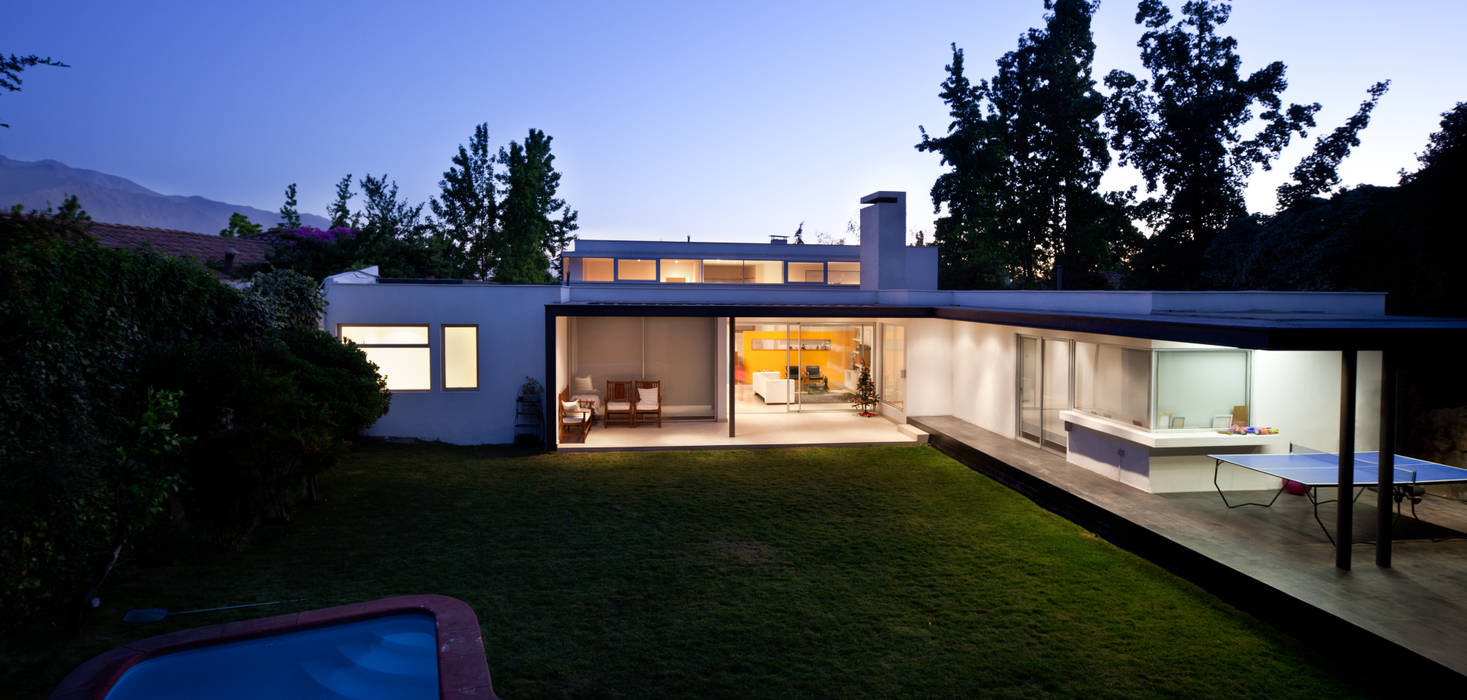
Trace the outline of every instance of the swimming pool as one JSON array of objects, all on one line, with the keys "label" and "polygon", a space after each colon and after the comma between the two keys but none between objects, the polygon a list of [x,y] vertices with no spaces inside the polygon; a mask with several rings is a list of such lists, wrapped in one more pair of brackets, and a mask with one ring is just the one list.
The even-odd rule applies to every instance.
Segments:
[{"label": "swimming pool", "polygon": [[429,615],[414,612],[174,652],[150,658],[128,669],[107,694],[108,700],[164,700],[206,697],[222,700],[295,697],[340,697],[367,700],[386,698],[438,698],[434,619]]},{"label": "swimming pool", "polygon": [[476,617],[466,603],[445,596],[420,595],[384,599],[370,602],[183,630],[130,643],[94,658],[71,672],[51,697],[116,700],[196,698],[285,700],[291,698],[421,698],[494,697]]}]

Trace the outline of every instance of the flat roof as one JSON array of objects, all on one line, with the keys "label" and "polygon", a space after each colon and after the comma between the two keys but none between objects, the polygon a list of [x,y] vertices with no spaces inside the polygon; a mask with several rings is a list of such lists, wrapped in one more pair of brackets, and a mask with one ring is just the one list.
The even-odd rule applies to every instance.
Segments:
[{"label": "flat roof", "polygon": [[1402,349],[1428,342],[1467,343],[1467,320],[1345,313],[1279,312],[1222,313],[1171,312],[1133,313],[1072,312],[943,306],[872,304],[686,303],[565,302],[546,305],[546,316],[730,316],[812,318],[831,316],[858,318],[934,318],[1012,326],[1266,350],[1363,350]]},{"label": "flat roof", "polygon": [[576,240],[574,251],[567,251],[562,255],[569,257],[672,258],[791,260],[819,260],[858,261],[860,256],[860,245],[846,245],[704,242],[605,240]]}]

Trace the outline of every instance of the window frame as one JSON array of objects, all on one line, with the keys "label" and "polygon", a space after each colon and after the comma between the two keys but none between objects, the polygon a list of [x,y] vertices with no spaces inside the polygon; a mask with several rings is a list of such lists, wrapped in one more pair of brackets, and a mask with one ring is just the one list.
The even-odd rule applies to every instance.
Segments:
[{"label": "window frame", "polygon": [[[440,324],[440,372],[441,392],[480,392],[483,362],[480,350],[480,341],[479,324],[461,323]],[[474,357],[475,385],[471,387],[449,387],[448,382],[448,352],[447,332],[448,328],[474,328]]]}]

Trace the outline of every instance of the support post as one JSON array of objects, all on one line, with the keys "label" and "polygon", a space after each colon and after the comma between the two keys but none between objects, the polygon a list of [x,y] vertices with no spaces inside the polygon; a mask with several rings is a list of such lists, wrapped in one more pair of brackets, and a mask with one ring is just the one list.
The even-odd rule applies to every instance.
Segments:
[{"label": "support post", "polygon": [[543,443],[547,452],[557,451],[559,438],[558,421],[558,395],[555,388],[558,381],[556,374],[556,356],[557,344],[556,323],[557,315],[547,308],[544,320],[545,374],[543,404],[544,420],[542,430]]},{"label": "support post", "polygon": [[1394,457],[1396,446],[1397,381],[1394,350],[1387,349],[1382,352],[1381,369],[1380,423],[1379,430],[1376,563],[1378,567],[1387,568],[1391,567],[1393,514],[1392,509],[1392,498],[1394,494]]},{"label": "support post", "polygon": [[1351,545],[1352,541],[1354,474],[1357,355],[1356,350],[1341,350],[1340,413],[1338,457],[1338,483],[1336,539],[1336,567],[1343,570],[1351,569]]},{"label": "support post", "polygon": [[728,342],[727,360],[728,364],[728,412],[729,438],[735,437],[736,387],[735,317],[729,315],[727,332]]}]

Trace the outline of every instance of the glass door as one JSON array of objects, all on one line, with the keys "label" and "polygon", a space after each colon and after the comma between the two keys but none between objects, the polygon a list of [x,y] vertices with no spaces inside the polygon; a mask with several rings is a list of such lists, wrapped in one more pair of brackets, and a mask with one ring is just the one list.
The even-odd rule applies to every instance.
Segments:
[{"label": "glass door", "polygon": [[823,323],[801,323],[791,325],[791,354],[787,372],[798,388],[793,410],[805,412],[818,411],[855,411],[854,399],[861,368],[870,364],[874,339],[875,324]]},{"label": "glass door", "polygon": [[1021,439],[1052,450],[1063,452],[1067,447],[1067,435],[1059,412],[1074,407],[1073,369],[1073,341],[1019,336],[1017,403],[1017,434]]}]

